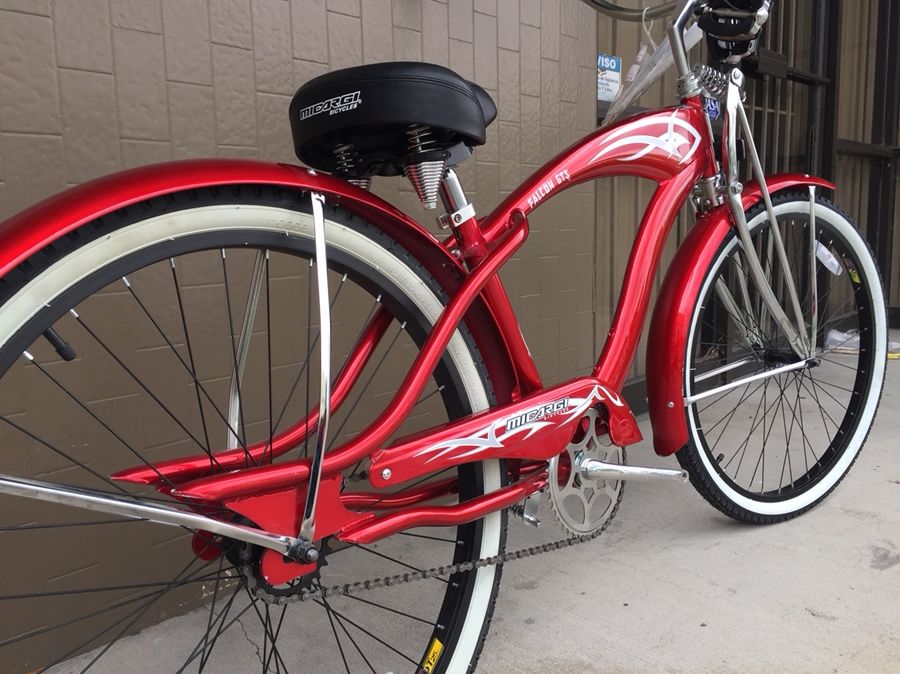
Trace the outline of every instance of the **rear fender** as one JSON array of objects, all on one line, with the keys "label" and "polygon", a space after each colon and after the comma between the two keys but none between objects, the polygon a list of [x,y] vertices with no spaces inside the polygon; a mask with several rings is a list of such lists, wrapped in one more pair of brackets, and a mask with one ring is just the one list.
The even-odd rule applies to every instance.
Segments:
[{"label": "rear fender", "polygon": [[[732,228],[731,214],[727,205],[722,205],[697,218],[696,223],[679,248],[668,270],[651,319],[646,364],[648,399],[655,451],[662,456],[673,454],[688,443],[688,431],[685,412],[684,393],[684,371],[686,364],[686,345],[696,299],[700,292],[706,271]],[[769,177],[766,183],[771,194],[800,186],[815,186],[833,190],[835,186],[826,180],[806,175],[785,174]],[[762,200],[762,194],[758,182],[748,182],[744,187],[742,199],[745,212]]]},{"label": "rear fender", "polygon": [[[272,185],[292,190],[316,190],[325,194],[327,200],[373,224],[404,246],[437,280],[448,295],[453,296],[465,273],[458,260],[433,236],[414,220],[384,200],[343,180],[297,166],[238,159],[209,159],[180,161],[141,167],[107,176],[72,188],[39,203],[0,223],[0,278],[33,254],[72,231],[116,210],[159,196],[193,189],[242,184]],[[498,403],[508,402],[515,385],[515,371],[501,331],[488,306],[479,298],[471,307],[465,320],[485,361]]]}]

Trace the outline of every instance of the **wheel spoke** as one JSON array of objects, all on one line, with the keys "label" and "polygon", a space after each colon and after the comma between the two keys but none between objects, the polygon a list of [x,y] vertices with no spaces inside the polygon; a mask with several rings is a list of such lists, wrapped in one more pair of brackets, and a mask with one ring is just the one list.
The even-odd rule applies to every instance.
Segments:
[{"label": "wheel spoke", "polygon": [[727,468],[738,453],[739,451],[741,454],[741,458],[738,463],[737,470],[734,472],[736,477],[740,469],[740,467],[743,460],[744,451],[749,443],[757,424],[756,420],[757,420],[762,404],[762,396],[760,396],[760,400],[754,413],[753,419],[751,423],[751,428],[746,440],[735,451],[731,458],[723,467],[723,470]]},{"label": "wheel spoke", "polygon": [[[351,546],[385,559],[406,568],[416,571],[420,573],[424,573],[424,570],[416,566],[409,564],[373,549],[356,543],[351,543]],[[433,579],[441,582],[447,584],[448,580],[438,577],[433,577]]]},{"label": "wheel spoke", "polygon": [[[273,643],[278,640],[287,610],[287,606],[283,606],[281,612],[278,622],[273,635]],[[265,661],[263,669],[264,672],[268,672],[271,661],[274,653],[271,649]],[[277,659],[276,661],[276,668],[279,667]],[[280,669],[276,670],[280,672]]]},{"label": "wheel spoke", "polygon": [[[779,378],[776,382],[779,389],[779,409],[782,419],[782,428],[785,438],[785,448],[781,471],[779,478],[779,492],[783,486],[785,468],[789,473],[790,483],[793,483],[793,475],[790,456],[791,452],[791,440],[795,417],[794,410],[791,410],[792,414],[791,427],[787,428],[787,421],[784,409],[784,402],[786,394],[786,390]],[[798,398],[797,403],[800,403]]]},{"label": "wheel spoke", "polygon": [[131,518],[127,519],[114,519],[94,521],[88,521],[48,524],[42,525],[26,524],[15,526],[0,527],[0,533],[9,533],[29,531],[37,531],[51,529],[78,527],[85,527],[126,523],[145,522],[149,520],[141,518]]},{"label": "wheel spoke", "polygon": [[853,372],[856,372],[858,368],[850,366],[844,363],[830,359],[825,357],[821,355],[816,356],[821,360],[829,363],[849,370]]},{"label": "wheel spoke", "polygon": [[[757,470],[762,466],[761,477],[761,482],[760,493],[764,492],[765,466],[765,457],[766,443],[772,427],[770,424],[769,432],[766,431],[766,423],[767,413],[764,413],[761,418],[762,425],[761,444],[760,454],[755,467],[748,486],[752,487],[755,479]],[[762,396],[763,407],[766,408],[766,402],[768,387],[770,380],[766,378]]]},{"label": "wheel spoke", "polygon": [[[326,600],[323,598],[323,605],[326,611],[326,614],[345,669],[346,673],[350,674],[350,668],[341,643],[335,624],[335,620],[333,617],[332,612]],[[375,671],[367,661],[373,672]]]},{"label": "wheel spoke", "polygon": [[236,614],[227,624],[225,622],[237,597],[241,594],[243,583],[238,583],[225,605],[213,621],[217,629],[210,640],[208,632],[205,632],[180,668],[175,673],[182,674],[199,656],[201,660],[199,667],[201,673],[204,669],[220,636],[246,613],[250,608],[250,604]]},{"label": "wheel spoke", "polygon": [[[836,422],[830,414],[824,407],[819,400],[816,392],[814,393],[805,383],[800,382],[805,390],[811,394],[816,400],[821,413],[828,419],[835,428],[836,432],[840,429],[840,425]],[[840,401],[839,401],[826,390],[822,388],[822,392],[826,394],[839,405],[841,405]],[[813,385],[815,386],[815,381]],[[823,422],[824,424],[824,417]]]},{"label": "wheel spoke", "polygon": [[[316,602],[325,609],[330,621],[334,618],[342,630],[372,673],[377,674],[374,667],[344,624],[342,619],[331,607],[324,597]],[[340,640],[335,630],[335,637],[343,657],[343,650],[340,644]],[[317,583],[318,589],[322,589],[321,583]]]},{"label": "wheel spoke", "polygon": [[266,615],[264,616],[257,605],[258,600],[253,597],[245,584],[244,588],[247,595],[263,629],[264,637],[263,653],[260,664],[264,667],[264,673],[267,669],[265,662],[268,659],[266,653],[266,643],[270,644],[277,664],[284,668],[287,671],[285,664],[276,646],[274,635],[270,630],[271,626],[268,617],[268,605],[266,605]]},{"label": "wheel spoke", "polygon": [[170,258],[170,263],[173,282],[176,293],[178,307],[190,365],[190,373],[192,378],[195,383],[194,387],[196,396],[196,400],[201,421],[206,450],[210,457],[210,468],[213,468],[212,447],[210,441],[205,412],[201,397],[196,368],[187,321],[185,314],[181,290],[181,286],[179,282],[174,258]]},{"label": "wheel spoke", "polygon": [[[851,389],[820,379],[816,379],[815,382],[817,386],[827,386],[831,388],[836,389],[848,393],[852,395],[857,393]],[[812,374],[807,375],[812,379]]]},{"label": "wheel spoke", "polygon": [[[731,388],[703,407],[697,409],[698,414],[706,411],[715,406],[731,394],[740,390],[740,386]],[[711,430],[727,416],[727,412],[726,415],[723,415],[716,424],[708,428]],[[756,368],[753,373],[747,376],[752,376],[757,374],[760,372],[760,368]],[[753,383],[752,381],[745,384],[745,390]],[[695,395],[699,392],[694,392]]]},{"label": "wheel spoke", "polygon": [[[93,339],[122,369],[136,383],[154,400],[162,411],[202,450],[207,454],[215,465],[221,470],[221,466],[209,450],[185,425],[178,416],[173,413],[147,385],[125,364],[87,324],[82,317],[75,312],[71,311],[72,316]],[[175,487],[168,479],[164,478],[173,488]],[[78,399],[73,397],[82,406]]]},{"label": "wheel spoke", "polygon": [[[760,402],[757,407],[756,411],[754,415],[752,424],[746,440],[738,448],[723,468],[723,471],[738,452],[742,452],[742,458],[757,428],[761,425],[763,417],[767,416],[772,409],[776,406],[777,402],[770,405],[766,408],[762,409],[762,396],[760,396]],[[736,479],[738,471],[736,469],[735,474],[735,479]],[[762,410],[762,418],[758,413]]]},{"label": "wheel spoke", "polygon": [[192,377],[193,384],[202,395],[219,418],[226,426],[227,430],[240,440],[241,446],[247,456],[250,457],[248,448],[222,412],[208,391],[198,379],[192,359],[190,366],[183,358],[172,341],[162,328],[157,320],[137,294],[132,283],[123,277],[123,281],[130,294],[150,321],[158,333],[164,340],[171,351],[188,375]]},{"label": "wheel spoke", "polygon": [[[44,672],[76,653],[119,625],[125,620],[129,621],[122,630],[93,657],[86,667],[80,671],[84,672],[90,670],[96,662],[102,658],[132,627],[161,597],[174,588],[180,586],[179,581],[198,560],[194,558],[176,575],[175,579],[162,590],[155,594],[146,602],[115,622],[68,651],[45,667]],[[209,565],[207,562],[200,570]]]},{"label": "wheel spoke", "polygon": [[800,393],[801,393],[800,386],[802,380],[795,375],[795,383],[797,387],[798,408],[799,424],[801,438],[804,444],[804,461],[807,461],[806,453],[808,449],[818,464],[819,460],[807,439],[804,429],[803,412],[802,405],[799,405]]},{"label": "wheel spoke", "polygon": [[436,621],[431,621],[391,607],[371,601],[367,600],[355,595],[347,595],[349,598],[371,606],[379,608],[384,610],[430,626],[433,627],[437,625]]},{"label": "wheel spoke", "polygon": [[[220,587],[220,578],[217,576],[211,603],[210,604],[206,630],[203,636],[202,645],[203,652],[205,653],[208,646],[208,637],[212,629],[218,595]],[[220,558],[219,568],[220,574],[224,561],[224,557]]]},{"label": "wheel spoke", "polygon": [[[394,653],[400,656],[409,662],[414,666],[418,666],[418,662],[409,656],[380,638],[345,615],[332,608],[331,609],[332,614],[342,622],[346,622]],[[321,603],[318,599],[316,603]]]},{"label": "wheel spoke", "polygon": [[708,428],[704,427],[704,431],[707,435],[712,431],[723,421],[726,422],[719,432],[713,444],[713,451],[717,448],[720,441],[738,410],[743,402],[762,388],[767,380],[763,380],[752,390],[750,390],[751,382],[746,385],[744,393],[741,397],[737,404],[718,421]]},{"label": "wheel spoke", "polygon": [[[142,589],[156,587],[168,587],[172,581],[157,581],[140,583],[82,588],[55,591],[23,593],[12,595],[0,595],[0,601],[21,600],[21,599],[54,597],[128,590]],[[186,581],[180,585],[207,582],[214,579],[218,582],[223,578],[231,578],[220,571]]]},{"label": "wheel spoke", "polygon": [[[62,457],[78,467],[89,473],[114,489],[124,494],[129,494],[121,485],[115,483],[88,466],[52,444],[4,416],[0,416],[0,420],[4,421],[8,425]],[[146,466],[158,472],[153,466],[144,459],[141,459]]]},{"label": "wheel spoke", "polygon": [[399,535],[424,539],[448,543],[453,544],[457,544],[457,539],[444,538],[420,534],[408,532],[399,532]]}]

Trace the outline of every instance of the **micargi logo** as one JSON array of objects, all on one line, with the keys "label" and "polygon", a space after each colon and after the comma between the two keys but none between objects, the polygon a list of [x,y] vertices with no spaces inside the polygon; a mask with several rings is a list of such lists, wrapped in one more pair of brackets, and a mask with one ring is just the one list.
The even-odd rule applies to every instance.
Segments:
[{"label": "micargi logo", "polygon": [[326,111],[331,115],[342,113],[357,108],[361,103],[361,92],[357,91],[351,93],[343,94],[309,106],[300,110],[301,119],[305,119],[326,112]]}]

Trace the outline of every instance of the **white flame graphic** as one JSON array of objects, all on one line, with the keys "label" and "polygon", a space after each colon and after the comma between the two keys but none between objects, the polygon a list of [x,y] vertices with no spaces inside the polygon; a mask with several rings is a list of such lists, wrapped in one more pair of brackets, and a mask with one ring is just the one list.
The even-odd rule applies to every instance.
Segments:
[{"label": "white flame graphic", "polygon": [[[656,116],[637,120],[615,131],[603,140],[610,143],[588,163],[594,163],[614,150],[633,144],[644,144],[643,148],[628,157],[624,157],[620,161],[635,161],[658,149],[673,157],[679,158],[679,165],[689,161],[700,144],[701,136],[693,126],[677,117],[677,111],[668,117]],[[666,132],[659,136],[634,134],[639,131],[660,124],[667,124]],[[684,145],[690,145],[686,152],[681,152]],[[689,135],[679,132],[684,131]]]},{"label": "white flame graphic", "polygon": [[[526,439],[541,429],[555,422],[536,420],[507,431],[498,436],[497,431],[505,427],[510,420],[518,417],[522,413],[517,413],[508,417],[500,419],[471,436],[449,440],[429,446],[418,451],[414,456],[433,454],[425,462],[431,462],[448,455],[455,450],[464,450],[447,457],[451,461],[473,456],[485,450],[504,447],[509,438],[527,431]],[[567,418],[561,423],[564,425],[581,418],[588,409],[598,402],[607,401],[618,407],[625,406],[620,397],[602,385],[595,385],[586,398],[568,398]]]}]

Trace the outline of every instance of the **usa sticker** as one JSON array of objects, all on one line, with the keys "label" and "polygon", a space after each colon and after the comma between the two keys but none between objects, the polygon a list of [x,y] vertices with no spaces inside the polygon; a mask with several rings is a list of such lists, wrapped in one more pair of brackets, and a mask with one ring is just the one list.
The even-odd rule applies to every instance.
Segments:
[{"label": "usa sticker", "polygon": [[720,107],[720,103],[717,99],[705,98],[705,106],[707,114],[710,120],[715,120],[719,118],[721,113]]},{"label": "usa sticker", "polygon": [[621,86],[622,74],[622,60],[620,57],[599,53],[597,59],[597,82],[598,86],[597,95],[598,100],[612,102],[617,96]]}]

